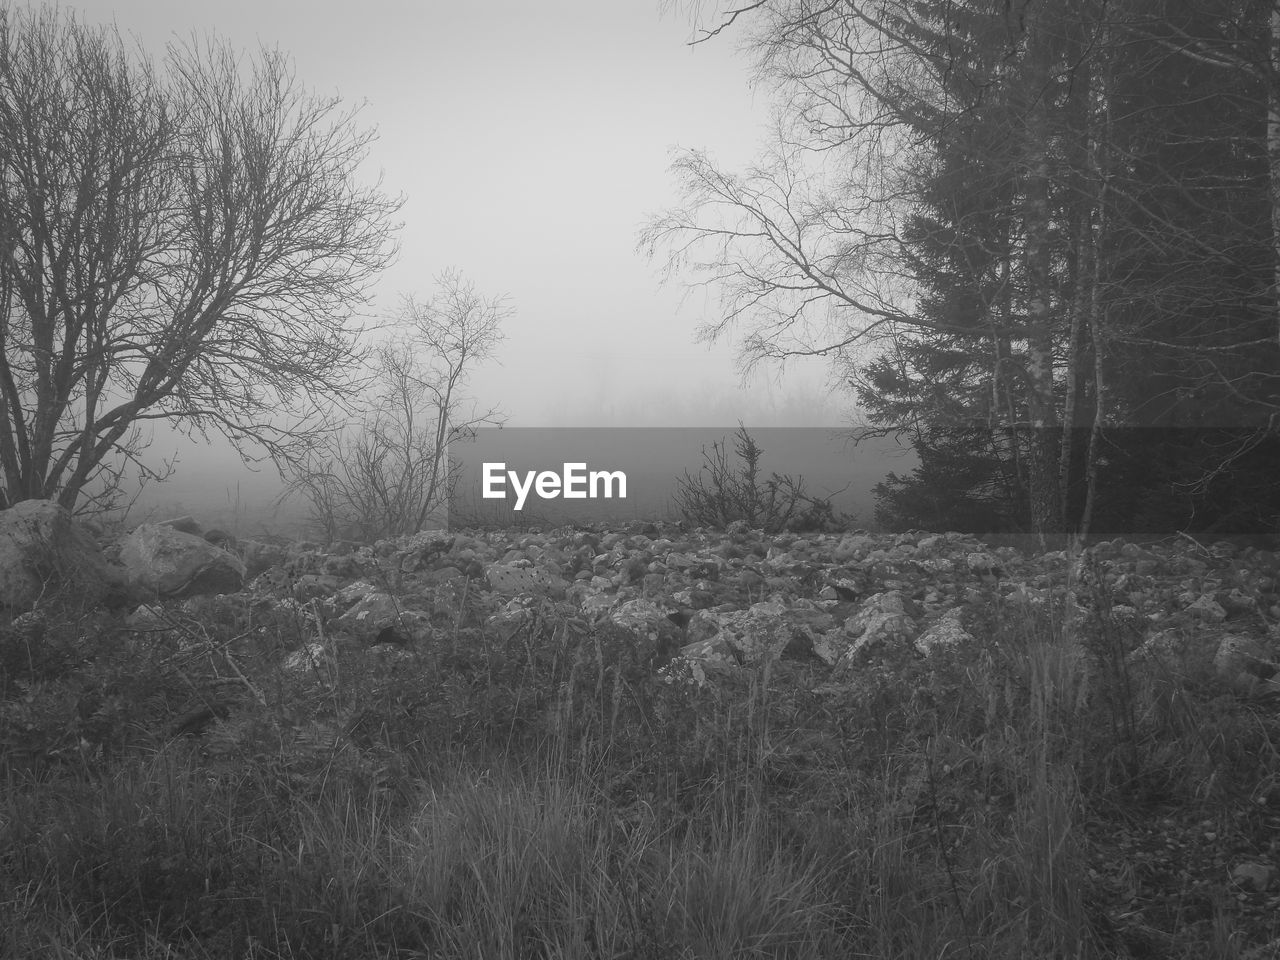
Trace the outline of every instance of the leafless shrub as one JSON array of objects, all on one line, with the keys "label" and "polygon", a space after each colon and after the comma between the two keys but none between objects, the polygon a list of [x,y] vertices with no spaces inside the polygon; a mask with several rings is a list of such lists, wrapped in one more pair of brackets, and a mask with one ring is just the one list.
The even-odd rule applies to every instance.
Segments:
[{"label": "leafless shrub", "polygon": [[806,494],[803,478],[774,473],[767,479],[761,481],[759,464],[763,451],[740,423],[734,442],[734,454],[742,465],[735,471],[731,464],[726,442],[713,443],[711,452],[703,449],[704,465],[696,478],[687,472],[677,481],[676,506],[685,519],[698,525],[723,528],[736,521],[743,521],[749,527],[771,533],[794,527],[801,522],[812,523],[835,522],[831,501]]},{"label": "leafless shrub", "polygon": [[491,358],[493,349],[503,338],[500,325],[512,312],[503,299],[483,299],[457,272],[447,271],[438,279],[439,294],[425,304],[406,296],[393,322],[394,336],[375,351],[371,381],[379,385],[370,400],[356,414],[356,428],[332,432],[320,438],[307,457],[292,469],[288,493],[300,493],[309,504],[313,521],[330,540],[340,538],[367,540],[415,533],[440,517],[458,479],[456,460],[448,455],[451,442],[468,438],[481,424],[499,425],[506,419],[494,408],[480,410],[464,393],[471,366]]}]

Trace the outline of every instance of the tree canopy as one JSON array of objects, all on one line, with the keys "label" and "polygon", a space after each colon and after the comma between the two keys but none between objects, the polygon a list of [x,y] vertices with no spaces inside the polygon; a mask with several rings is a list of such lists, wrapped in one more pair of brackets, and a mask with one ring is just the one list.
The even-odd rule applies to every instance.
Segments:
[{"label": "tree canopy", "polygon": [[266,49],[247,59],[211,38],[170,46],[159,65],[109,28],[86,26],[68,13],[0,6],[0,466],[8,501],[52,497],[68,507],[105,506],[128,468],[155,477],[158,465],[141,460],[147,422],[167,421],[184,430],[218,430],[241,448],[286,458],[305,436],[309,401],[351,389],[342,376],[353,360],[359,310],[369,286],[394,255],[392,218],[401,204],[356,177],[373,136],[337,98],[315,96],[300,86],[285,55]]},{"label": "tree canopy", "polygon": [[876,427],[912,434],[923,465],[912,478],[892,477],[880,490],[886,523],[1010,526],[1043,534],[1090,529],[1269,529],[1280,516],[1280,494],[1268,479],[1280,466],[1280,233],[1280,14],[1254,0],[1220,0],[1192,5],[1067,0],[1054,4],[972,0],[943,4],[762,0],[714,15],[695,43],[738,32],[757,56],[759,77],[779,94],[777,134],[763,161],[741,177],[721,170],[703,152],[687,151],[675,162],[684,202],[648,223],[640,241],[651,254],[664,249],[669,268],[720,288],[722,309],[702,330],[710,338],[742,325],[746,364],[811,354],[831,357]]}]

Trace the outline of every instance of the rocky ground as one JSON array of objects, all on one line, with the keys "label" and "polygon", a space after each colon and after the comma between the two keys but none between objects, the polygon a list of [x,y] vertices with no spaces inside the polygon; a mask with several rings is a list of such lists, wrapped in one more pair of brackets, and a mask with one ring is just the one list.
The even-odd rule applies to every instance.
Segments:
[{"label": "rocky ground", "polygon": [[[262,694],[271,671],[316,690],[342,682],[332,664],[355,653],[374,671],[403,672],[442,646],[537,644],[569,634],[627,647],[643,670],[696,703],[762,685],[805,700],[816,714],[868,695],[867,676],[890,674],[918,687],[901,694],[917,705],[929,695],[930,664],[963,656],[1010,623],[1034,624],[1025,633],[1051,637],[1083,677],[1072,693],[1087,711],[1093,699],[1114,697],[1118,682],[1148,691],[1123,710],[1103,710],[1113,723],[1186,725],[1193,697],[1199,728],[1205,711],[1227,711],[1273,733],[1280,690],[1280,560],[1268,549],[1178,537],[1140,545],[1116,538],[1083,551],[1034,552],[954,533],[767,535],[741,528],[718,531],[639,523],[619,529],[558,529],[542,532],[431,532],[374,544],[241,541],[186,518],[140,528],[121,540],[99,545],[55,509],[22,505],[0,515],[0,597],[15,615],[9,630],[38,638],[48,609],[41,601],[49,588],[69,579],[116,610],[117,629],[137,641],[166,644],[194,665],[216,635],[224,658],[191,671],[192,691],[173,716],[167,735],[217,741],[227,718]],[[1100,932],[1121,956],[1180,956],[1180,936],[1232,919],[1234,956],[1277,956],[1280,780],[1236,775],[1201,778],[1198,798],[1135,772],[1109,810],[1101,792],[1090,793],[1089,819],[1081,825]],[[828,738],[820,731],[779,741],[767,758],[783,772],[811,769],[827,761]],[[297,740],[326,744],[353,735],[352,725],[329,718],[297,732]],[[1230,753],[1229,745],[1205,742],[1205,754]],[[252,679],[232,664],[258,663]],[[554,728],[555,698],[545,706]]]},{"label": "rocky ground", "polygon": [[[163,530],[167,553],[153,562],[131,561],[135,579],[185,613],[228,616],[247,605],[276,613],[305,609],[329,643],[358,643],[389,656],[429,640],[444,615],[449,629],[457,626],[458,589],[465,584],[471,609],[485,612],[482,629],[507,636],[543,617],[585,620],[593,626],[625,631],[659,671],[701,684],[713,675],[766,662],[809,666],[805,676],[815,689],[838,693],[839,682],[883,648],[897,646],[925,656],[936,647],[973,642],[965,626],[995,603],[1010,617],[1051,610],[1063,615],[1059,629],[1079,631],[1100,599],[1130,658],[1197,657],[1213,662],[1224,681],[1242,694],[1259,695],[1271,690],[1270,663],[1280,621],[1280,560],[1269,550],[1223,542],[1206,547],[1186,537],[1141,545],[1119,539],[1097,543],[1079,557],[1062,551],[1034,554],[1012,546],[990,547],[975,537],[951,533],[766,535],[745,529],[685,531],[675,524],[637,524],[621,531],[558,529],[543,533],[426,533],[376,544],[226,543],[225,534],[214,534],[245,566],[201,540],[193,520],[185,533],[167,525],[140,528],[123,545],[125,558]],[[155,611],[144,602],[129,622],[144,626]],[[300,649],[283,662],[286,669],[300,668],[307,652]],[[222,600],[193,599],[216,593]]]}]

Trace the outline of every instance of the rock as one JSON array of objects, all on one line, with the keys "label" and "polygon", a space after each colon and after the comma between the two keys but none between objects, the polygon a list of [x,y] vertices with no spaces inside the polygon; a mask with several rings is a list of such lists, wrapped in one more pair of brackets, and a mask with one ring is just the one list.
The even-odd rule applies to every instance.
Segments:
[{"label": "rock", "polygon": [[325,644],[318,642],[311,642],[290,654],[283,662],[283,667],[285,671],[293,673],[316,669],[323,663],[328,654]]},{"label": "rock", "polygon": [[[693,641],[680,648],[679,657],[688,661],[699,661],[700,665],[709,662],[738,665],[739,661],[733,648],[726,637],[715,635],[707,638]],[[698,674],[705,679],[705,671]]]},{"label": "rock", "polygon": [[916,607],[904,600],[901,592],[895,590],[876,594],[869,598],[854,615],[846,620],[843,630],[851,642],[842,659],[847,664],[855,654],[873,649],[887,641],[911,642],[917,631],[917,625],[912,612]]},{"label": "rock", "polygon": [[1148,637],[1128,658],[1131,662],[1146,661],[1155,661],[1164,664],[1166,668],[1183,655],[1187,646],[1186,638],[1174,630],[1160,630]]},{"label": "rock", "polygon": [[523,630],[529,629],[536,623],[536,612],[519,598],[513,598],[502,608],[487,618],[484,623],[485,630],[505,643],[509,642]]},{"label": "rock", "polygon": [[583,586],[576,587],[571,597],[576,600],[579,609],[592,621],[605,615],[617,604],[617,598],[614,594],[603,592],[600,585],[594,584],[588,584]]},{"label": "rock", "polygon": [[150,632],[159,632],[169,629],[170,625],[165,616],[163,608],[157,604],[140,604],[125,620],[125,626],[132,631],[145,633]]},{"label": "rock", "polygon": [[1238,885],[1250,889],[1256,893],[1262,893],[1266,891],[1276,877],[1276,868],[1270,864],[1256,863],[1244,863],[1235,867],[1231,873],[1231,880]]},{"label": "rock", "polygon": [[412,572],[429,567],[458,547],[458,538],[439,531],[422,531],[406,538],[402,544],[398,546],[394,554],[397,568],[407,572]]},{"label": "rock", "polygon": [[1235,635],[1228,635],[1222,638],[1214,658],[1214,665],[1220,677],[1236,692],[1248,696],[1256,696],[1280,691],[1280,682],[1277,678],[1280,668],[1269,656],[1265,648],[1255,640]]},{"label": "rock", "polygon": [[432,584],[444,583],[450,580],[465,578],[465,573],[456,566],[448,565],[429,571],[425,578],[427,583]]},{"label": "rock", "polygon": [[916,649],[927,655],[943,648],[975,643],[974,638],[962,627],[959,610],[953,608],[946,613],[915,640]]},{"label": "rock", "polygon": [[1232,589],[1219,597],[1218,601],[1225,611],[1228,619],[1236,619],[1257,612],[1257,602],[1255,598],[1242,592],[1239,587],[1233,587]]},{"label": "rock", "polygon": [[400,601],[385,592],[375,591],[365,595],[334,621],[335,626],[349,633],[357,639],[370,644],[412,644],[429,631],[429,625],[424,623],[422,614],[418,611],[406,609]]},{"label": "rock", "polygon": [[975,552],[967,554],[966,561],[969,572],[979,577],[984,583],[996,583],[1003,577],[1004,573],[999,561],[990,553],[982,552]]},{"label": "rock", "polygon": [[842,538],[831,554],[837,562],[844,562],[850,560],[862,560],[876,545],[876,540],[870,536],[850,534]]},{"label": "rock", "polygon": [[237,547],[237,541],[235,537],[229,533],[218,528],[214,528],[207,531],[202,535],[205,541],[233,552]]},{"label": "rock", "polygon": [[863,596],[863,590],[860,584],[850,578],[837,578],[828,582],[819,595],[823,599],[833,599],[848,602],[856,602]]},{"label": "rock", "polygon": [[640,659],[655,666],[665,664],[678,649],[683,638],[681,629],[667,617],[667,612],[648,599],[636,599],[623,602],[609,612],[603,621],[631,634]]},{"label": "rock", "polygon": [[[536,534],[433,532],[368,544],[307,545],[246,539],[235,546],[246,567],[257,574],[251,594],[183,615],[222,633],[245,633],[260,608],[287,628],[289,648],[308,640],[338,642],[352,636],[366,644],[370,667],[392,671],[397,663],[429,650],[433,624],[522,645],[585,637],[607,656],[697,691],[704,685],[803,684],[808,691],[858,690],[855,672],[878,669],[878,656],[901,666],[903,653],[928,670],[937,652],[974,643],[962,625],[966,603],[989,606],[998,587],[1006,614],[1092,631],[1106,615],[1126,650],[1151,635],[1131,661],[1162,659],[1161,676],[1202,676],[1219,653],[1219,671],[1232,688],[1251,695],[1271,690],[1272,648],[1280,648],[1280,628],[1265,619],[1276,602],[1276,558],[1238,553],[1230,558],[1190,553],[1175,543],[1135,549],[1121,541],[1084,551],[1025,558],[1013,548],[986,549],[969,534],[765,534],[742,528],[728,534],[660,525],[624,530],[553,530]],[[205,540],[180,532],[171,520],[118,543],[150,578],[145,600],[211,589],[240,590],[234,557]],[[140,557],[143,535],[212,561],[213,574],[199,564],[161,579],[162,557]],[[174,609],[160,602],[129,621],[135,631],[163,631]],[[1067,591],[1071,566],[1087,554],[1093,587]],[[1096,587],[1112,598],[1097,613],[1070,606],[1070,596],[1090,601]],[[324,652],[320,647],[294,652],[290,669],[303,669]],[[278,651],[281,631],[273,627],[253,635]],[[1221,611],[1240,645],[1222,645]],[[568,619],[581,629],[556,632]]]},{"label": "rock", "polygon": [[1225,620],[1228,612],[1210,595],[1201,595],[1185,607],[1185,612],[1206,621],[1216,623]]},{"label": "rock", "polygon": [[283,567],[289,557],[283,545],[250,539],[239,542],[236,548],[246,567],[246,578],[253,578],[274,567]]},{"label": "rock", "polygon": [[497,593],[508,596],[524,593],[563,597],[567,586],[563,579],[553,576],[541,569],[530,566],[520,566],[513,563],[494,563],[486,571],[486,577],[491,588]]},{"label": "rock", "polygon": [[332,598],[335,604],[344,609],[366,597],[381,592],[374,584],[366,580],[360,579],[347,584],[332,593]]},{"label": "rock", "polygon": [[123,571],[109,564],[98,544],[64,508],[49,500],[26,500],[0,512],[0,605],[23,612],[60,590],[91,602],[102,600],[114,602],[127,597]]},{"label": "rock", "polygon": [[168,527],[178,531],[199,537],[203,537],[203,530],[201,526],[194,518],[189,515],[183,515],[182,516],[161,521],[156,525]]},{"label": "rock", "polygon": [[365,575],[366,565],[361,558],[352,554],[341,554],[343,555],[325,557],[320,560],[319,571],[322,575],[340,578],[351,578]]},{"label": "rock", "polygon": [[195,535],[180,531],[171,524],[142,524],[128,536],[121,547],[120,558],[126,569],[130,582],[138,592],[152,597],[175,598],[202,594],[233,593],[243,588],[246,567],[237,557]]},{"label": "rock", "polygon": [[786,609],[780,602],[754,603],[748,609],[719,613],[703,610],[694,618],[707,627],[714,625],[716,639],[727,645],[736,663],[747,665],[778,659],[791,639],[791,629],[783,620]]},{"label": "rock", "polygon": [[282,565],[275,565],[262,572],[254,578],[251,587],[255,593],[273,593],[278,595],[290,593],[293,582],[293,578],[286,567]]},{"label": "rock", "polygon": [[814,605],[806,605],[807,601],[799,600],[783,612],[782,619],[789,635],[788,641],[781,654],[783,660],[807,660],[815,657],[831,665],[835,660],[828,660],[826,654],[828,636],[836,631],[836,618],[829,612]]}]

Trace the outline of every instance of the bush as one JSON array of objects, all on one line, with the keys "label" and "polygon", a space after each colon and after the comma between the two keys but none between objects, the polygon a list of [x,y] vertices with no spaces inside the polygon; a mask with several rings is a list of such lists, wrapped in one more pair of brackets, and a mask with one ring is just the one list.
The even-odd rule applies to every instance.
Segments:
[{"label": "bush", "polygon": [[703,448],[704,465],[696,479],[686,471],[683,478],[678,479],[677,506],[684,518],[697,525],[722,529],[734,522],[741,521],[751,528],[773,533],[786,529],[796,532],[835,529],[840,523],[829,500],[805,494],[803,478],[772,473],[768,479],[761,481],[759,464],[763,451],[740,423],[734,442],[734,453],[742,465],[736,473],[732,469],[726,443],[714,443],[711,454]]}]

